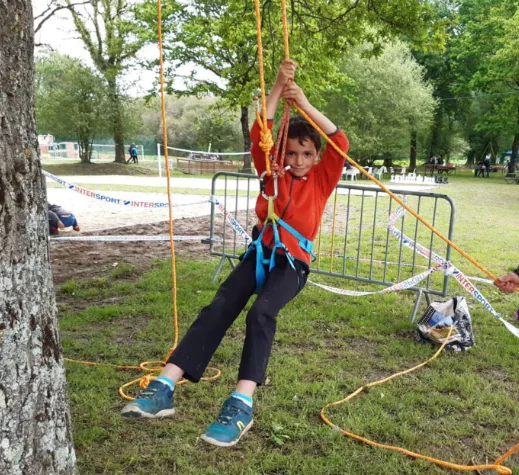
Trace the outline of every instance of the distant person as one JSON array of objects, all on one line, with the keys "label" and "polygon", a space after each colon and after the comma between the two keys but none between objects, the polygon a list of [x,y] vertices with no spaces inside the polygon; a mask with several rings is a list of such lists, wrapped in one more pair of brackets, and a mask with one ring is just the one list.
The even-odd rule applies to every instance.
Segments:
[{"label": "distant person", "polygon": [[54,205],[48,204],[49,226],[49,232],[54,235],[58,234],[59,230],[64,230],[67,228],[71,228],[75,231],[80,231],[80,229],[76,217],[71,213],[62,207],[58,205]]},{"label": "distant person", "polygon": [[494,282],[494,285],[497,286],[500,291],[507,293],[512,293],[516,291],[519,287],[519,267],[515,269],[515,270],[504,275]]},{"label": "distant person", "polygon": [[486,172],[486,177],[488,178],[490,177],[491,163],[491,155],[489,154],[487,154],[483,163],[484,163],[485,168]]},{"label": "distant person", "polygon": [[126,163],[130,163],[132,162],[136,164],[138,164],[138,151],[135,145],[135,144],[132,143],[129,148],[129,153],[130,157]]},{"label": "distant person", "polygon": [[478,162],[475,167],[475,177],[482,176],[480,177],[484,177],[485,167],[484,161],[482,160]]},{"label": "distant person", "polygon": [[437,164],[440,166],[443,166],[444,164],[444,160],[442,156],[440,155],[437,160]]},{"label": "distant person", "polygon": [[48,210],[49,235],[57,235],[59,234],[59,230],[61,230],[65,229],[65,225],[62,223],[57,214],[49,209]]}]

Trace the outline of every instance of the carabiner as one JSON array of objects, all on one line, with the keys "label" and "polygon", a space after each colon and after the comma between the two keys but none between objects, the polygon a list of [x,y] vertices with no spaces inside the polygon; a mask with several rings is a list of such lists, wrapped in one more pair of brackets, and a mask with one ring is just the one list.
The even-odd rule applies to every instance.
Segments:
[{"label": "carabiner", "polygon": [[269,197],[265,192],[265,187],[264,178],[268,171],[264,171],[260,176],[260,191],[262,196],[267,200],[269,200],[269,198],[276,199],[278,194],[278,185],[277,180],[278,180],[277,176],[273,178],[274,186],[274,195],[273,197]]}]

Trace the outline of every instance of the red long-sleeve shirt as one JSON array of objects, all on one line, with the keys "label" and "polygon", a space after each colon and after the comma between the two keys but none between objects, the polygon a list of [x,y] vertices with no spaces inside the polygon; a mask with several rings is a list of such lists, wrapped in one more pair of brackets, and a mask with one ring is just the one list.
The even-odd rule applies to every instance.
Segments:
[{"label": "red long-sleeve shirt", "polygon": [[[344,165],[344,159],[332,146],[327,146],[320,161],[303,177],[296,177],[287,171],[283,177],[278,178],[278,195],[274,202],[275,214],[312,242],[316,237],[327,200],[334,190],[341,176]],[[261,128],[255,120],[250,134],[252,143],[251,153],[257,173],[261,175],[266,169],[264,153],[259,146]],[[293,235],[279,225],[280,239],[294,257],[308,264],[312,257],[300,248],[299,242]],[[349,147],[349,142],[346,136],[342,131],[338,131],[328,136],[340,149],[346,153]],[[260,193],[256,203],[256,213],[261,223],[267,218],[268,210],[268,202]],[[273,232],[271,227],[264,232],[263,243],[269,247],[273,247]],[[266,196],[274,196],[273,180],[265,175]],[[269,120],[268,125],[271,130],[273,122]],[[258,224],[260,230],[264,224]]]}]

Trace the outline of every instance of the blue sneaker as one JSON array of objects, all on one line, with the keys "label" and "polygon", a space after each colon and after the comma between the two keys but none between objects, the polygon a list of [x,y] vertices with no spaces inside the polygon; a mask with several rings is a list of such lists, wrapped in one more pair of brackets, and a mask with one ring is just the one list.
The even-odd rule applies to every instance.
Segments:
[{"label": "blue sneaker", "polygon": [[215,446],[226,447],[234,446],[240,439],[253,425],[253,412],[252,408],[239,399],[234,397],[230,397],[224,403],[221,411],[216,420],[208,428],[205,434],[201,436],[201,439]]},{"label": "blue sneaker", "polygon": [[140,392],[136,399],[125,406],[121,413],[123,417],[142,418],[160,418],[172,416],[175,411],[173,397],[174,393],[169,386],[159,381],[154,380],[149,383],[147,388]]}]

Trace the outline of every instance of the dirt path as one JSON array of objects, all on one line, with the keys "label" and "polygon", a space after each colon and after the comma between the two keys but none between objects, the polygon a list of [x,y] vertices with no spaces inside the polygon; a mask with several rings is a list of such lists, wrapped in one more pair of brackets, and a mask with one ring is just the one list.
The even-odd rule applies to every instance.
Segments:
[{"label": "dirt path", "polygon": [[[66,241],[50,241],[50,255],[54,281],[56,287],[73,278],[82,279],[102,276],[121,263],[129,263],[144,271],[148,269],[152,261],[158,259],[167,259],[170,255],[169,241],[104,242]],[[161,235],[168,234],[168,222],[161,222],[149,224],[145,226],[137,225],[121,227],[102,231],[95,233],[82,233],[86,235]],[[188,236],[193,235],[209,234],[209,217],[200,217],[198,218],[182,219],[175,222],[175,234]],[[209,244],[203,244],[199,241],[175,241],[175,252],[177,256],[187,255],[199,258],[209,257]]]}]

